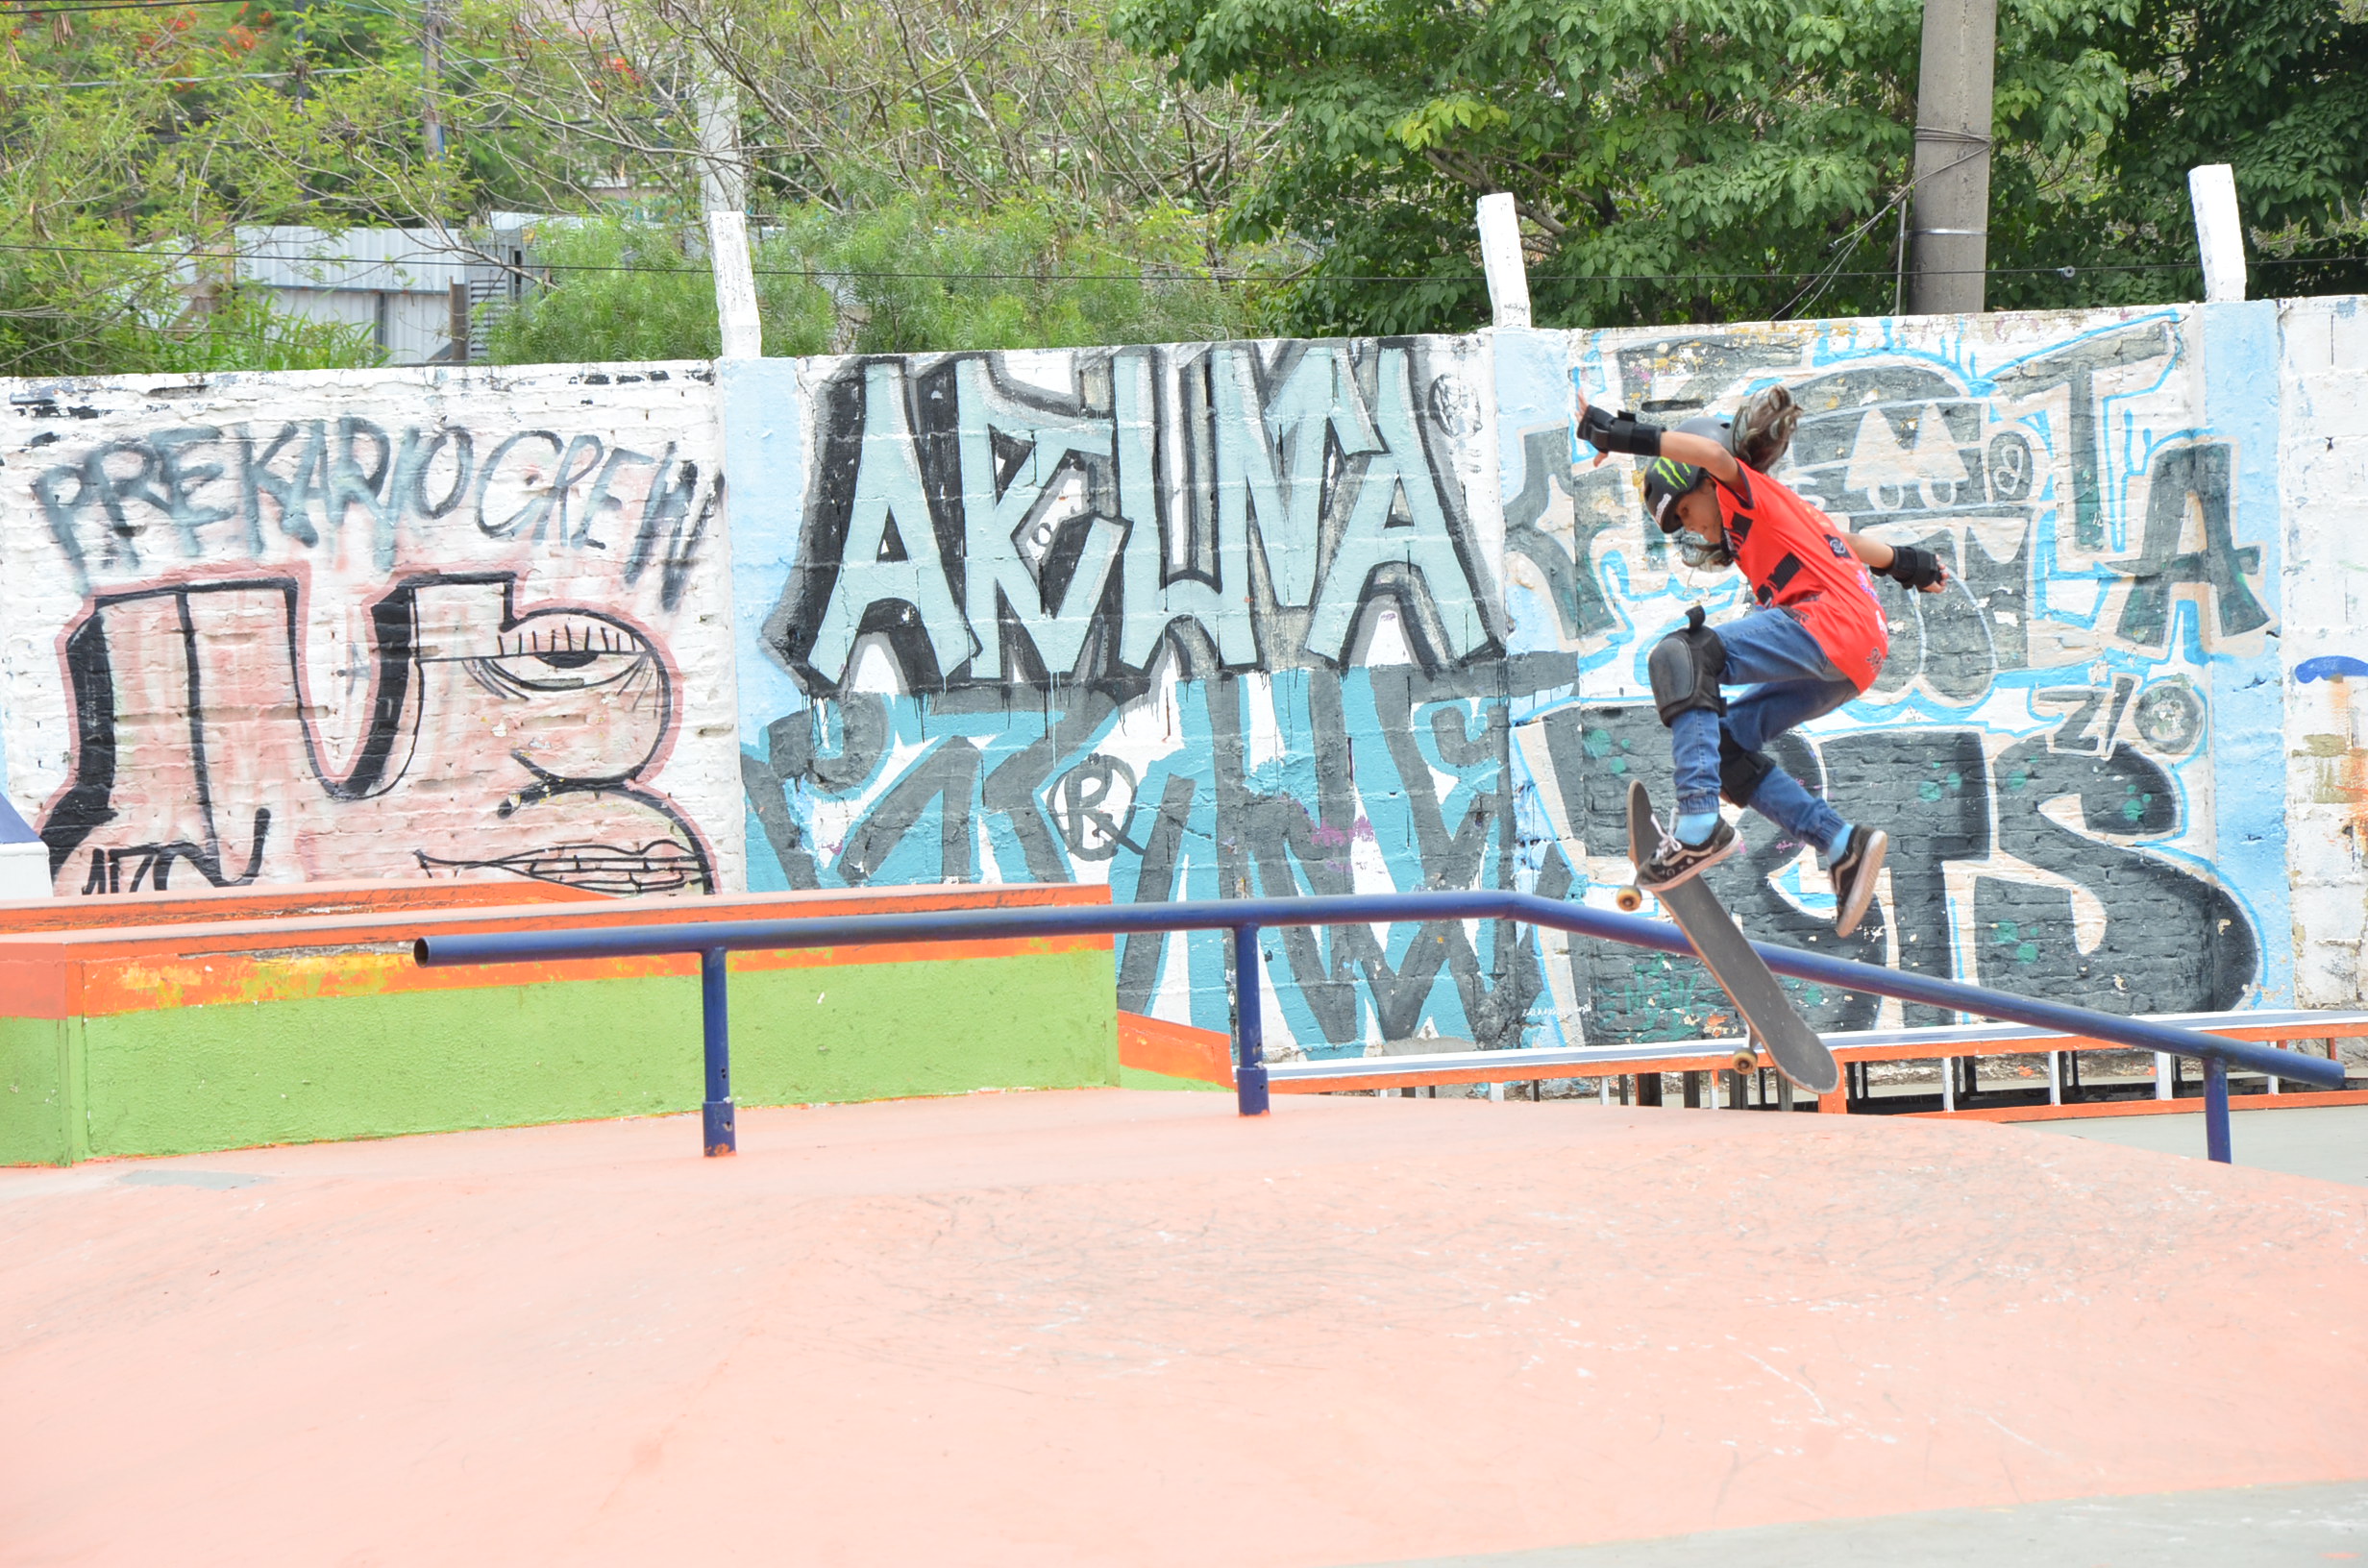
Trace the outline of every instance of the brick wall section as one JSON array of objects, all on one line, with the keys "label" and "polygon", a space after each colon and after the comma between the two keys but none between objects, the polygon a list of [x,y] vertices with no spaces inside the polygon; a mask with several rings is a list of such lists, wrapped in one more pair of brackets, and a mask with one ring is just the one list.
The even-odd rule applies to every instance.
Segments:
[{"label": "brick wall section", "polygon": [[2306,1005],[2358,1005],[2368,989],[2368,305],[2357,299],[2296,301],[2282,306],[2282,496],[2290,539],[2285,583],[2286,733],[2289,756],[2286,800],[2295,924],[2297,999]]},{"label": "brick wall section", "polygon": [[0,655],[7,673],[8,789],[43,829],[61,894],[363,877],[522,876],[624,892],[732,887],[743,879],[728,725],[733,701],[718,422],[709,368],[692,364],[506,370],[416,370],[13,384],[0,436]]}]

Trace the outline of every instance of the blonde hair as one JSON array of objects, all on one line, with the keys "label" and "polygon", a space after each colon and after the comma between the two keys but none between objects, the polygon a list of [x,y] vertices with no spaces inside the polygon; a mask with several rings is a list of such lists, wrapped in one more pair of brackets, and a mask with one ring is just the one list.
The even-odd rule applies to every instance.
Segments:
[{"label": "blonde hair", "polygon": [[1785,386],[1775,384],[1748,397],[1734,420],[1732,446],[1738,456],[1753,470],[1768,473],[1787,455],[1802,412]]}]

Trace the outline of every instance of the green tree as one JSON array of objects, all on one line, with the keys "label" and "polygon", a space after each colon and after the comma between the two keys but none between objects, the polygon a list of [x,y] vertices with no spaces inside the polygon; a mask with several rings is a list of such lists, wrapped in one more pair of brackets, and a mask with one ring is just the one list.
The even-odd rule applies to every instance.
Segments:
[{"label": "green tree", "polygon": [[[1160,210],[1089,226],[1046,198],[979,209],[960,202],[905,199],[846,214],[810,203],[759,233],[753,257],[766,353],[772,355],[1054,347],[1237,336],[1256,328],[1258,296],[1208,274],[1200,244],[1205,225],[1188,215]],[[719,334],[709,263],[682,242],[682,229],[619,219],[544,225],[533,233],[536,260],[550,281],[495,321],[488,339],[496,361],[710,357],[719,351]]]},{"label": "green tree", "polygon": [[[1587,325],[1879,313],[1893,306],[1902,201],[1908,190],[1921,6],[1914,0],[1504,0],[1489,5],[1387,0],[1349,9],[1311,0],[1123,0],[1113,25],[1137,49],[1168,57],[1187,84],[1234,86],[1285,120],[1274,149],[1232,213],[1237,237],[1295,239],[1317,259],[1279,308],[1295,331],[1418,331],[1470,326],[1486,314],[1470,215],[1477,195],[1503,188],[1518,202],[1541,319]],[[2005,0],[2000,9],[1991,207],[1992,267],[2092,270],[2001,273],[1995,306],[2193,296],[2193,275],[2154,269],[2193,260],[2183,184],[2188,163],[2232,158],[2257,221],[2316,240],[2331,236],[2368,182],[2361,139],[2360,26],[2327,12],[2301,26],[2310,1]]]},{"label": "green tree", "polygon": [[533,128],[563,151],[549,178],[573,181],[586,202],[625,202],[644,217],[694,211],[703,171],[697,107],[703,92],[727,91],[737,101],[738,164],[755,212],[789,212],[810,204],[845,214],[900,202],[956,201],[989,208],[1053,199],[1094,214],[1221,210],[1274,130],[1270,119],[1234,92],[1183,86],[1109,37],[1097,0],[569,0],[528,7],[515,0],[474,0],[463,7],[455,47],[471,58],[464,94],[477,122]]},{"label": "green tree", "polygon": [[[2259,272],[2255,293],[2292,294],[2368,291],[2368,7],[2319,0],[2143,0],[2115,44],[2133,85],[2130,108],[2098,158],[2109,177],[2099,204],[2109,216],[2110,256],[2147,263],[2190,258],[2194,239],[2187,224],[2186,171],[2201,163],[2231,163]],[[2021,254],[2038,259],[2052,235],[2024,237]],[[2194,274],[2182,279],[2193,297]]]},{"label": "green tree", "polygon": [[300,221],[328,229],[466,210],[470,199],[459,168],[426,158],[418,131],[422,87],[409,23],[373,6],[333,1],[277,16],[213,6],[8,16],[8,48],[0,53],[0,371],[23,375],[367,362],[367,335],[274,316],[236,285],[228,262],[239,225]]}]

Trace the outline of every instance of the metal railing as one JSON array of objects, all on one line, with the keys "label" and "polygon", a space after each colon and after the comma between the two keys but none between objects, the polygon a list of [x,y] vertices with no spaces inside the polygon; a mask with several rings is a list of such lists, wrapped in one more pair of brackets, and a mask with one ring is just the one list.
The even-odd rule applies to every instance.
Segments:
[{"label": "metal railing", "polygon": [[[727,953],[736,950],[768,950],[1222,929],[1232,931],[1237,1097],[1242,1115],[1260,1115],[1269,1110],[1269,1079],[1263,1054],[1258,933],[1267,927],[1503,919],[1674,955],[1693,956],[1693,947],[1674,924],[1516,892],[1478,890],[1042,908],[956,910],[436,936],[414,942],[415,962],[430,967],[698,953],[701,957],[705,1061],[703,1145],[711,1157],[736,1149],[729,1074]],[[2341,1063],[2133,1017],[2125,1017],[1768,943],[1753,943],[1772,970],[1782,975],[2063,1033],[2107,1043],[2194,1058],[2204,1065],[2208,1157],[2223,1164],[2231,1159],[2227,1073],[2231,1065],[2336,1090],[2345,1084]]]}]

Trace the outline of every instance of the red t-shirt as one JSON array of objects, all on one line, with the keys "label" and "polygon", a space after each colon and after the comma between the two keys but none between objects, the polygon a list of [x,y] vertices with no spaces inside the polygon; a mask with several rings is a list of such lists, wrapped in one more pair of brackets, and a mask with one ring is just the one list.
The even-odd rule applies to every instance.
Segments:
[{"label": "red t-shirt", "polygon": [[1867,570],[1851,551],[1843,534],[1827,515],[1777,481],[1739,463],[1739,494],[1718,481],[1714,488],[1736,563],[1753,586],[1758,604],[1787,609],[1805,626],[1841,673],[1862,692],[1877,679],[1888,651],[1887,626]]}]

